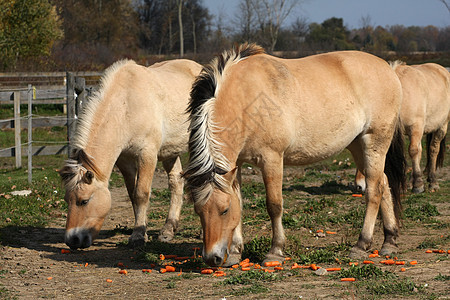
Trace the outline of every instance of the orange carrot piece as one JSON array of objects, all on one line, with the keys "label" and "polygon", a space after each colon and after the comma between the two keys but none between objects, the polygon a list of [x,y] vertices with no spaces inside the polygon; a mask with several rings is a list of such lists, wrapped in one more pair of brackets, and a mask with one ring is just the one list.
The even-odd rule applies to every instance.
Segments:
[{"label": "orange carrot piece", "polygon": [[410,264],[412,265],[416,265],[418,263],[415,259],[414,261],[411,261]]},{"label": "orange carrot piece", "polygon": [[291,269],[295,269],[299,267],[297,263],[294,263],[291,267]]},{"label": "orange carrot piece", "polygon": [[175,272],[175,267],[171,266],[167,266],[164,268],[168,271],[166,272]]},{"label": "orange carrot piece", "polygon": [[277,266],[273,268],[275,269],[273,270],[284,270],[284,268],[279,266]]},{"label": "orange carrot piece", "polygon": [[252,267],[254,267],[254,269],[259,269],[262,267],[258,264],[256,264]]},{"label": "orange carrot piece", "polygon": [[364,259],[363,264],[374,264],[374,262],[370,260],[365,260]]},{"label": "orange carrot piece", "polygon": [[368,257],[370,258],[379,257],[379,255],[377,254],[370,254]]},{"label": "orange carrot piece", "polygon": [[236,265],[232,265],[231,268],[235,269],[240,267],[239,266],[238,264],[234,264]]},{"label": "orange carrot piece", "polygon": [[337,268],[327,268],[325,269],[329,272],[335,271],[339,271],[342,269],[339,267],[335,267]]},{"label": "orange carrot piece", "polygon": [[266,267],[273,267],[281,265],[282,264],[278,261],[267,261],[269,262],[265,262],[264,265]]},{"label": "orange carrot piece", "polygon": [[203,269],[202,271],[201,269],[201,274],[212,274],[214,271],[211,269]]},{"label": "orange carrot piece", "polygon": [[310,268],[315,271],[319,268],[315,265],[317,264],[310,264]]},{"label": "orange carrot piece", "polygon": [[161,268],[160,271],[160,273],[164,273],[168,271],[167,270],[166,268]]},{"label": "orange carrot piece", "polygon": [[165,260],[165,256],[162,254],[160,254],[159,257],[160,260]]},{"label": "orange carrot piece", "polygon": [[405,265],[405,261],[396,261],[395,264],[398,265]]},{"label": "orange carrot piece", "polygon": [[356,262],[349,262],[350,267],[352,265],[356,266],[360,263]]},{"label": "orange carrot piece", "polygon": [[447,250],[447,253],[450,254],[450,250]]},{"label": "orange carrot piece", "polygon": [[387,260],[386,261],[385,259],[384,264],[388,265],[392,265],[395,264],[395,261],[391,259]]},{"label": "orange carrot piece", "polygon": [[250,262],[249,259],[250,258],[247,258],[243,260],[238,264],[241,266],[245,264]]},{"label": "orange carrot piece", "polygon": [[64,254],[71,253],[71,251],[67,249],[61,249],[61,253]]},{"label": "orange carrot piece", "polygon": [[[431,250],[426,250],[425,253],[433,253],[433,251]],[[449,249],[449,251],[450,251],[450,250]]]},{"label": "orange carrot piece", "polygon": [[287,257],[286,256],[285,261],[291,260],[293,258],[289,257]]},{"label": "orange carrot piece", "polygon": [[119,270],[119,274],[127,275],[127,270]]},{"label": "orange carrot piece", "polygon": [[352,197],[362,197],[362,194],[352,194]]},{"label": "orange carrot piece", "polygon": [[47,280],[52,280],[54,278],[52,277],[47,277]]},{"label": "orange carrot piece", "polygon": [[315,232],[319,233],[321,233],[325,232],[321,229],[320,229]]},{"label": "orange carrot piece", "polygon": [[252,264],[248,262],[243,264],[240,266],[246,268],[251,266]]},{"label": "orange carrot piece", "polygon": [[177,276],[181,276],[182,274],[182,269],[180,267],[180,271],[177,275]]},{"label": "orange carrot piece", "polygon": [[327,234],[337,234],[337,232],[330,231],[326,231]]},{"label": "orange carrot piece", "polygon": [[405,272],[407,270],[405,268],[401,268],[400,270],[401,272]]},{"label": "orange carrot piece", "polygon": [[106,282],[111,283],[112,283],[112,280],[110,279],[106,279]]},{"label": "orange carrot piece", "polygon": [[250,271],[250,267],[242,267],[241,270],[244,271]]},{"label": "orange carrot piece", "polygon": [[356,281],[356,279],[354,278],[341,278],[341,281],[347,281],[345,282],[349,281],[348,282],[352,281]]},{"label": "orange carrot piece", "polygon": [[373,250],[373,252],[371,253],[375,254],[379,254],[379,251],[377,250]]}]

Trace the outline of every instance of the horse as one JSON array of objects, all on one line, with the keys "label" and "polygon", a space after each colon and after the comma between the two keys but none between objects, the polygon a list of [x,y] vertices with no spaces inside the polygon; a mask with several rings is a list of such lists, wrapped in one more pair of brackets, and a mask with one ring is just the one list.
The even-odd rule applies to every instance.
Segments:
[{"label": "horse", "polygon": [[264,260],[284,260],[283,250],[285,238],[282,222],[283,204],[282,189],[283,165],[305,165],[323,160],[348,148],[366,177],[368,189],[366,194],[367,206],[363,227],[356,245],[350,251],[350,257],[365,257],[372,241],[375,223],[379,209],[383,218],[385,239],[380,254],[385,255],[398,251],[397,242],[399,217],[401,210],[400,196],[405,176],[405,162],[399,115],[402,96],[401,84],[395,73],[386,62],[370,54],[354,51],[326,53],[299,59],[282,59],[266,54],[264,49],[254,44],[243,44],[221,54],[205,66],[193,85],[188,111],[189,115],[189,161],[183,175],[186,180],[189,196],[200,219],[203,231],[203,259],[211,266],[226,266],[240,262],[243,246],[241,212],[242,208],[240,169],[245,161],[261,169],[266,192],[266,207],[272,224],[272,245]]},{"label": "horse", "polygon": [[[445,143],[447,130],[450,119],[450,73],[443,67],[434,63],[428,63],[420,65],[406,65],[400,61],[391,62],[391,66],[397,74],[401,82],[403,91],[403,99],[400,114],[400,118],[403,124],[405,133],[408,137],[410,141],[408,152],[412,163],[412,193],[420,193],[424,192],[423,174],[420,166],[420,162],[422,154],[422,137],[426,133],[427,161],[425,171],[429,185],[429,190],[434,191],[438,190],[439,186],[436,177],[437,168],[442,167],[446,150]],[[364,192],[365,188],[364,176],[357,170],[355,181],[357,190]]]},{"label": "horse", "polygon": [[179,155],[187,152],[188,144],[187,119],[185,113],[188,103],[190,89],[195,78],[201,71],[201,65],[189,60],[181,59],[157,63],[149,67],[140,66],[131,60],[118,61],[107,69],[101,79],[100,88],[88,101],[79,117],[74,138],[70,143],[73,148],[68,159],[59,171],[66,192],[64,198],[68,205],[68,210],[65,234],[65,242],[72,249],[89,247],[98,234],[111,206],[111,196],[108,187],[109,178],[115,164],[122,173],[134,212],[135,220],[134,228],[129,240],[129,245],[135,247],[143,245],[148,239],[146,231],[148,202],[150,197],[152,180],[158,159],[167,173],[171,194],[169,211],[165,224],[158,237],[160,241],[167,241],[172,239],[177,228],[182,204],[184,182],[181,176],[182,167]]}]

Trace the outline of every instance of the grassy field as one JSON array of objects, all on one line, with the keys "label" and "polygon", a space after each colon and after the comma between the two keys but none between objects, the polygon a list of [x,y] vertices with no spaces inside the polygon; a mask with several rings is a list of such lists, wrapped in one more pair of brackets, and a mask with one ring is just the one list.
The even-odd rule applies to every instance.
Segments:
[{"label": "grassy field", "polygon": [[[349,266],[348,254],[360,231],[365,211],[363,200],[353,197],[350,185],[354,178],[354,165],[348,152],[344,151],[339,155],[317,164],[303,168],[286,168],[283,189],[285,211],[283,221],[287,237],[285,253],[291,260],[287,261],[283,270],[269,273],[254,269],[244,272],[239,269],[227,269],[225,278],[218,278],[201,276],[198,268],[206,268],[198,254],[201,246],[199,218],[195,215],[192,204],[186,203],[183,209],[180,224],[180,229],[172,243],[156,242],[157,233],[164,223],[168,207],[170,195],[168,190],[162,187],[154,188],[148,215],[148,231],[151,241],[139,249],[129,249],[126,244],[134,222],[114,214],[114,227],[104,229],[100,241],[112,241],[114,248],[107,258],[97,257],[94,251],[74,252],[72,258],[78,263],[90,255],[90,264],[97,264],[98,275],[117,267],[117,262],[126,261],[130,273],[145,267],[154,269],[150,275],[139,275],[134,282],[131,275],[121,288],[122,292],[125,287],[140,289],[143,276],[151,276],[152,282],[158,282],[160,291],[154,291],[156,298],[181,298],[191,290],[202,290],[198,297],[217,299],[224,295],[238,299],[253,299],[270,298],[291,299],[300,295],[314,295],[306,298],[318,298],[324,295],[339,298],[378,299],[401,298],[437,299],[449,297],[449,274],[447,269],[437,272],[428,265],[445,262],[447,267],[450,255],[435,253],[424,255],[425,250],[434,249],[450,250],[450,209],[448,199],[450,192],[450,157],[446,158],[444,169],[440,171],[440,191],[433,193],[413,194],[409,192],[404,196],[399,261],[406,261],[408,272],[400,273],[400,267],[389,267],[379,263],[381,258],[373,259],[376,264],[363,264],[361,260],[357,266]],[[47,156],[33,158],[33,182],[28,186],[26,169],[13,169],[13,158],[0,158],[0,244],[2,248],[2,255],[23,247],[33,250],[19,235],[24,230],[32,240],[37,232],[50,228],[62,229],[67,207],[57,170],[62,166],[65,156]],[[265,191],[259,171],[246,164],[243,169],[243,219],[245,246],[243,257],[256,264],[261,263],[270,246],[271,238],[270,222],[265,206]],[[30,282],[39,281],[31,269],[23,265],[15,269],[10,265],[0,265],[0,298],[24,298],[27,294],[26,288],[17,290],[6,283],[9,276]],[[309,266],[313,263],[324,268],[341,267],[342,271],[330,272],[324,276],[316,276],[311,270],[291,269],[293,263]],[[124,185],[119,173],[114,170],[110,183],[111,190],[124,192]],[[184,270],[177,275],[158,274],[158,270],[168,263]],[[191,257],[194,252],[195,257],[180,263],[170,259],[161,260],[159,254],[172,254]],[[41,138],[51,140],[57,134],[64,135],[64,130],[56,128],[43,130]],[[378,221],[373,249],[379,249],[382,242],[382,226]],[[33,192],[28,197],[12,196],[10,191],[29,189]],[[408,263],[417,258],[421,263],[422,273],[415,271]],[[50,256],[55,268],[65,263],[67,259]],[[339,279],[345,277],[351,277],[357,280],[349,286],[343,286]],[[57,256],[62,242],[50,241]],[[8,141],[10,132],[2,131],[0,135],[1,141]],[[58,269],[62,276],[69,271],[66,265]],[[98,284],[91,280],[89,284],[101,290],[103,282]],[[54,298],[48,293],[43,292],[34,296]],[[138,292],[129,290],[127,297],[139,296]],[[207,292],[201,289],[201,285],[209,286],[214,290]],[[157,175],[165,176],[159,164]],[[101,243],[93,246],[102,252]],[[131,259],[120,258],[131,254]]]}]

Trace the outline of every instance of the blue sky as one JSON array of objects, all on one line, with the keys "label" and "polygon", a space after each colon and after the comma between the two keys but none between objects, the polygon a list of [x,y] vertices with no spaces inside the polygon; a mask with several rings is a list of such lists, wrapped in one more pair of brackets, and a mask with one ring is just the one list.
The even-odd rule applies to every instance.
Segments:
[{"label": "blue sky", "polygon": [[[309,22],[314,22],[321,23],[328,18],[335,17],[343,18],[345,25],[350,29],[359,28],[361,24],[361,17],[370,16],[372,25],[379,26],[396,25],[398,24],[408,26],[422,26],[433,25],[439,27],[443,27],[450,26],[450,13],[444,5],[438,0],[299,0],[303,1],[291,15],[284,25],[288,25],[299,16],[305,18]],[[203,0],[204,5],[210,10],[210,13],[216,15],[221,14],[226,19],[232,19],[237,10],[240,0]]]}]

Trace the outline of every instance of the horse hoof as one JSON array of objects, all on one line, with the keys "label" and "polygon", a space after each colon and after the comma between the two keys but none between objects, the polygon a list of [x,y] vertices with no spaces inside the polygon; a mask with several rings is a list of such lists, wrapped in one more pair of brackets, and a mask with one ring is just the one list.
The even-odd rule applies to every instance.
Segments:
[{"label": "horse hoof", "polygon": [[390,255],[397,253],[398,253],[399,248],[395,245],[389,244],[384,244],[382,247],[382,248],[379,253],[381,256]]},{"label": "horse hoof", "polygon": [[283,256],[278,255],[274,254],[267,254],[265,257],[264,262],[263,260],[262,265],[264,265],[264,263],[272,261],[277,261],[281,263],[281,264],[285,261],[285,257]]},{"label": "horse hoof", "polygon": [[239,263],[241,260],[241,254],[239,253],[232,253],[234,254],[229,254],[226,260],[221,267],[231,267],[232,265],[239,264]]},{"label": "horse hoof", "polygon": [[367,256],[367,252],[364,250],[356,246],[352,248],[349,254],[349,257],[353,259],[359,259],[366,258]]},{"label": "horse hoof", "polygon": [[413,193],[423,193],[424,191],[424,187],[422,186],[420,187],[414,187],[412,190]]},{"label": "horse hoof", "polygon": [[139,248],[144,246],[145,244],[145,239],[131,239],[130,237],[128,245],[132,248]]}]

